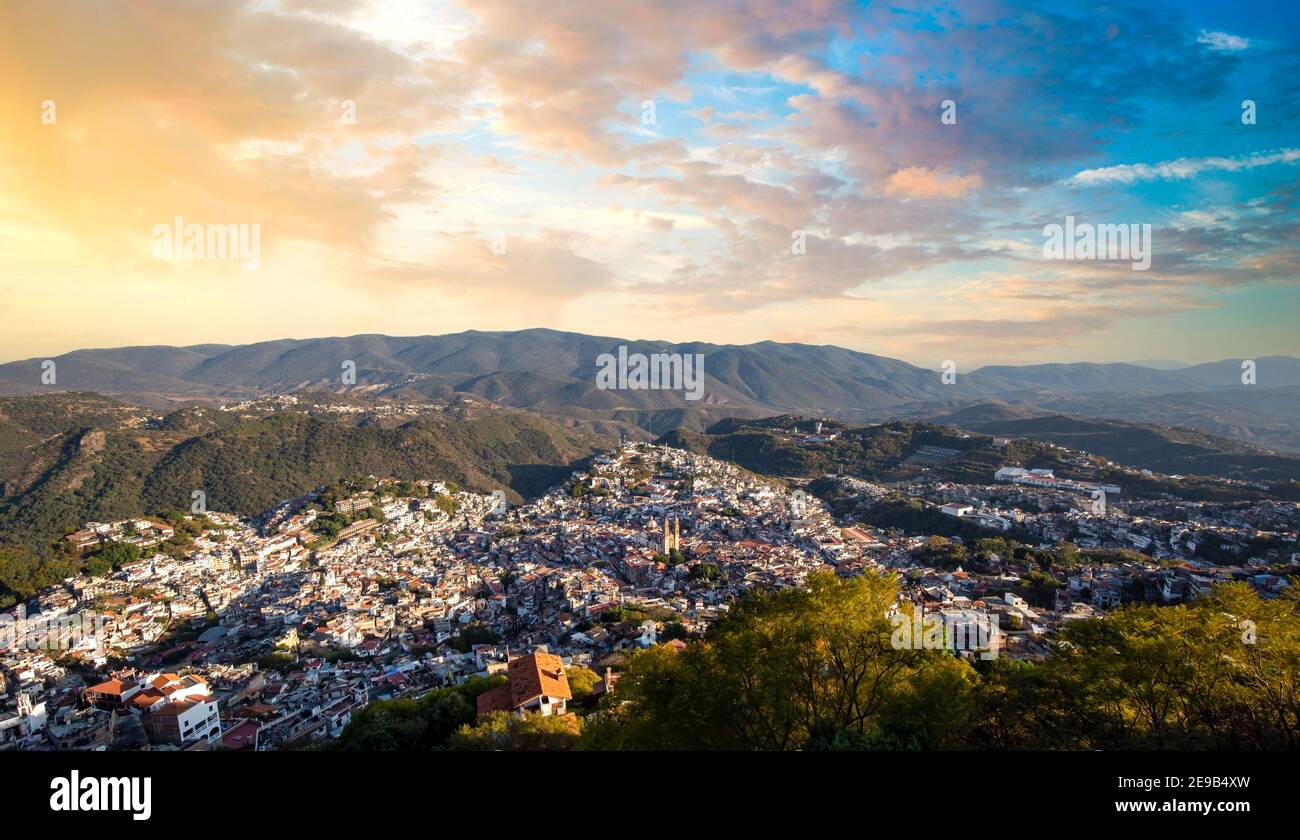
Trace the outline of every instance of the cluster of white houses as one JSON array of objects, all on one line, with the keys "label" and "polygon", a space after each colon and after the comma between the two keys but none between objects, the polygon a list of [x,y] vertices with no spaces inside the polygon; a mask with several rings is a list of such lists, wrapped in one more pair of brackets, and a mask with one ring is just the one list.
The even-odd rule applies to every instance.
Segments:
[{"label": "cluster of white houses", "polygon": [[1079,481],[1056,477],[1052,469],[1028,469],[1017,466],[1003,466],[994,473],[995,480],[1036,487],[1092,493],[1100,491],[1109,496],[1118,496],[1122,490],[1118,485]]}]

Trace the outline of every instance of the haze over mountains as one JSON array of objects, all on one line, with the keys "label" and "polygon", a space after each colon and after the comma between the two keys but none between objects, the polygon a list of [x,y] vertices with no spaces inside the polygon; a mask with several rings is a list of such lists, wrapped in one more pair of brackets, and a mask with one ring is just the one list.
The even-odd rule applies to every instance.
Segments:
[{"label": "haze over mountains", "polygon": [[[723,417],[799,413],[858,422],[900,417],[939,417],[991,401],[1017,417],[1062,413],[1170,425],[1187,425],[1263,446],[1300,452],[1300,359],[1281,355],[1256,358],[1256,385],[1243,385],[1240,358],[1167,369],[1134,364],[993,365],[966,372],[957,358],[957,383],[944,385],[939,373],[893,359],[836,347],[770,342],[742,345],[645,341],[532,329],[512,332],[467,332],[438,336],[396,337],[374,335],[261,342],[245,345],[148,346],[76,351],[56,357],[57,386],[41,385],[42,358],[0,364],[0,394],[23,394],[54,390],[93,390],[146,404],[165,405],[192,399],[226,399],[305,390],[322,390],[398,398],[465,394],[498,404],[550,414],[634,425],[656,435],[681,426],[699,430]],[[662,390],[601,390],[596,386],[597,358],[624,345],[630,353],[704,354],[705,399],[685,401],[682,392]],[[356,362],[356,385],[342,385],[343,362]]]}]

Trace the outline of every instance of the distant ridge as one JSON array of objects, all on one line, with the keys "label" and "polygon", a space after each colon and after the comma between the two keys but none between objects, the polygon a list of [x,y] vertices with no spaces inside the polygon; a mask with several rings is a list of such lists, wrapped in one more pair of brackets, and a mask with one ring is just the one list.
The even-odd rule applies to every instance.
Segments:
[{"label": "distant ridge", "polygon": [[[167,405],[190,399],[226,400],[306,390],[363,393],[376,396],[414,394],[443,397],[459,392],[505,406],[609,421],[616,415],[656,433],[664,432],[663,411],[681,415],[681,424],[698,429],[726,415],[751,417],[789,412],[859,421],[957,411],[967,405],[996,401],[1032,415],[1053,411],[1128,418],[1123,412],[1140,412],[1142,422],[1192,425],[1262,445],[1300,450],[1300,421],[1292,409],[1300,393],[1300,359],[1284,355],[1255,358],[1257,385],[1243,386],[1239,358],[1166,370],[1140,364],[1075,363],[1016,366],[996,365],[958,374],[956,384],[944,384],[939,373],[893,359],[831,346],[766,341],[747,345],[633,340],[541,329],[506,332],[470,331],[438,336],[395,337],[375,334],[309,339],[287,339],[243,345],[146,346],[73,351],[56,357],[57,386],[41,385],[42,358],[0,364],[0,395],[79,390],[110,394],[142,404]],[[706,399],[688,402],[680,391],[602,390],[596,386],[597,357],[622,345],[632,353],[703,353]],[[356,384],[342,384],[343,362],[355,362]]]}]

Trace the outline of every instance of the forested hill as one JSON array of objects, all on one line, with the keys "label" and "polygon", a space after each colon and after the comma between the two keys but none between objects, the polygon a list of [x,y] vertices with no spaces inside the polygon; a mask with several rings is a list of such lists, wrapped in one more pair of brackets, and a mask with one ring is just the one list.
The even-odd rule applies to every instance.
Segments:
[{"label": "forested hill", "polygon": [[[659,442],[728,460],[761,474],[789,477],[813,477],[834,472],[883,481],[903,480],[927,473],[958,482],[988,483],[999,466],[1008,465],[1055,469],[1060,476],[1088,480],[1109,480],[1149,492],[1181,492],[1192,498],[1218,498],[1211,483],[1194,477],[1224,477],[1290,487],[1300,478],[1300,458],[1266,453],[1243,444],[1201,433],[1109,421],[1084,421],[1061,417],[1001,424],[998,429],[1016,435],[1003,446],[995,446],[993,437],[933,423],[901,421],[861,427],[821,420],[822,436],[809,437],[817,421],[787,415],[755,421],[735,418],[718,422],[702,434],[680,429],[659,437]],[[1192,476],[1175,488],[1170,480],[1121,473],[1106,465],[1107,459],[1134,469],[1148,469],[1159,473]],[[1081,449],[1099,457],[1079,458],[1061,448]]]},{"label": "forested hill", "polygon": [[[1300,358],[1281,356],[1257,357],[1258,385],[1242,387],[1240,358],[1164,371],[1132,364],[1054,364],[984,367],[963,374],[947,385],[937,372],[898,360],[837,347],[766,341],[744,345],[638,340],[537,329],[508,332],[466,332],[437,336],[370,335],[267,341],[245,345],[145,346],[78,350],[49,358],[34,358],[0,364],[0,394],[31,394],[53,387],[41,384],[47,361],[56,364],[58,387],[116,395],[144,404],[173,406],[178,399],[237,400],[312,390],[394,397],[409,393],[437,399],[456,394],[545,414],[634,424],[655,435],[681,424],[698,430],[726,416],[758,417],[785,412],[814,414],[856,423],[901,418],[927,418],[957,411],[973,402],[1006,401],[1027,414],[1062,413],[1196,427],[1266,446],[1300,452]],[[630,354],[670,353],[703,357],[703,399],[692,400],[680,389],[603,389],[595,382],[602,354],[617,354],[621,346]],[[355,364],[355,383],[341,381],[341,363]]]},{"label": "forested hill", "polygon": [[610,443],[602,438],[519,411],[495,411],[467,419],[422,417],[391,428],[359,425],[287,411],[250,419],[208,410],[186,410],[161,419],[148,419],[141,410],[96,395],[60,394],[43,397],[0,399],[0,586],[34,576],[47,585],[61,568],[42,573],[32,571],[56,558],[55,542],[85,522],[189,509],[192,491],[203,490],[210,510],[253,516],[279,501],[352,476],[446,479],[481,493],[503,488],[515,500],[538,495]]}]

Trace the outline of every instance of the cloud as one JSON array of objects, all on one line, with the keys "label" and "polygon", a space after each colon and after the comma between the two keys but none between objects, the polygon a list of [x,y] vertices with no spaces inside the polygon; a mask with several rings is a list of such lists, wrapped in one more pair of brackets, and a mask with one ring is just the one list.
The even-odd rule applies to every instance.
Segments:
[{"label": "cloud", "polygon": [[1249,47],[1249,40],[1245,38],[1218,31],[1200,30],[1196,42],[1207,45],[1212,50],[1218,52],[1235,52],[1245,50]]},{"label": "cloud", "polygon": [[[1201,28],[1195,13],[1124,2],[1083,15],[1056,5],[990,0],[935,9],[829,0],[611,0],[598,4],[523,4],[509,0],[327,0],[213,0],[203,3],[0,2],[0,28],[12,36],[0,64],[0,274],[21,278],[13,307],[33,340],[78,343],[118,301],[161,298],[176,310],[211,313],[228,277],[215,267],[173,266],[148,259],[151,226],[171,219],[262,224],[264,257],[249,304],[269,309],[241,321],[273,335],[289,310],[299,330],[383,331],[426,318],[443,329],[496,328],[587,313],[590,328],[621,306],[637,330],[722,340],[787,336],[867,342],[862,331],[837,334],[831,318],[870,310],[896,352],[929,330],[886,332],[914,311],[1010,355],[1002,321],[1026,321],[1019,340],[1067,330],[1071,299],[1086,301],[1099,330],[1119,330],[1124,320],[1107,314],[1142,302],[1142,286],[1181,311],[1207,295],[1296,281],[1295,193],[1259,196],[1300,154],[1290,147],[1247,154],[1222,132],[1223,104],[1256,89],[1268,120],[1250,130],[1264,150],[1281,146],[1300,66],[1296,45],[1264,43]],[[1141,275],[1097,265],[1037,265],[1042,240],[1028,220],[1071,212],[1119,218],[1133,206],[1160,222],[1156,265]],[[1166,209],[1145,203],[1144,184],[1222,172],[1213,195],[1181,196]],[[1119,164],[1112,147],[1121,142],[1128,155],[1177,147],[1165,163]],[[509,231],[509,254],[492,255],[486,239],[496,228]],[[42,125],[38,105],[45,98],[58,102],[58,124]],[[640,102],[656,101],[658,124],[641,125]],[[955,125],[939,119],[948,98],[958,103]],[[808,251],[792,254],[792,235],[802,232]],[[56,306],[53,291],[84,304]]]},{"label": "cloud", "polygon": [[884,191],[886,195],[908,198],[960,198],[971,190],[979,187],[983,178],[978,174],[964,176],[948,175],[920,166],[914,166],[894,172],[887,180]]},{"label": "cloud", "polygon": [[1184,158],[1152,164],[1125,164],[1084,170],[1067,179],[1066,184],[1089,186],[1112,184],[1130,184],[1141,181],[1188,179],[1207,172],[1238,172],[1281,163],[1290,164],[1300,160],[1300,149],[1286,148],[1278,150],[1254,153],[1236,157],[1218,157]]},{"label": "cloud", "polygon": [[[400,287],[431,289],[438,293],[469,296],[486,305],[510,307],[555,306],[582,296],[608,288],[613,275],[607,267],[578,253],[577,244],[560,232],[545,231],[536,237],[506,235],[497,240],[467,232],[457,236],[448,235],[439,238],[427,258],[403,263],[393,262],[369,272],[365,284],[375,281],[395,284]],[[494,252],[494,243],[501,246]]]},{"label": "cloud", "polygon": [[[142,2],[112,9],[88,0],[51,6],[20,1],[0,8],[0,26],[16,37],[0,57],[0,120],[11,129],[0,140],[0,188],[24,202],[43,224],[73,233],[109,264],[136,259],[152,225],[179,215],[201,222],[263,224],[264,248],[287,239],[310,239],[344,249],[366,249],[375,228],[388,219],[388,203],[429,198],[432,186],[421,179],[421,169],[437,150],[409,142],[418,132],[453,123],[470,85],[447,61],[413,59],[346,27],[307,17],[291,17],[232,0],[198,4]],[[43,124],[33,106],[47,98],[57,105],[55,124]],[[348,104],[355,105],[355,122],[343,118]]]}]

